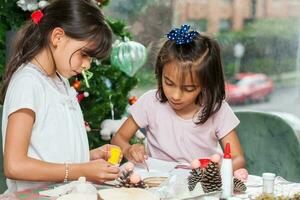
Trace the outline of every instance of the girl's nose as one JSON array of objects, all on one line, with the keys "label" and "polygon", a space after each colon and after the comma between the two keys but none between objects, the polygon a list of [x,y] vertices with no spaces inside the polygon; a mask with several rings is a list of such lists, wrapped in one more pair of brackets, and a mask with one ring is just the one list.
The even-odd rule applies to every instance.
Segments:
[{"label": "girl's nose", "polygon": [[91,64],[91,60],[93,60],[89,57],[83,61],[82,66],[83,69],[86,70],[90,69]]},{"label": "girl's nose", "polygon": [[176,90],[175,88],[172,95],[172,99],[175,101],[177,101],[181,99],[182,94],[182,90],[180,88],[176,88]]}]

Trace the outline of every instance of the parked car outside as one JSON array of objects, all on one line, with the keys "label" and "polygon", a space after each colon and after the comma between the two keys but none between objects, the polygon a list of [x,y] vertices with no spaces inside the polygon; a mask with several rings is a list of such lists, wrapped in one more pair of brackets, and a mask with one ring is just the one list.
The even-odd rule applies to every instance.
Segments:
[{"label": "parked car outside", "polygon": [[226,93],[227,101],[232,104],[246,104],[252,102],[264,101],[268,101],[272,92],[274,88],[273,80],[264,74],[260,73],[237,73],[234,78],[230,80],[229,81],[226,85]]}]

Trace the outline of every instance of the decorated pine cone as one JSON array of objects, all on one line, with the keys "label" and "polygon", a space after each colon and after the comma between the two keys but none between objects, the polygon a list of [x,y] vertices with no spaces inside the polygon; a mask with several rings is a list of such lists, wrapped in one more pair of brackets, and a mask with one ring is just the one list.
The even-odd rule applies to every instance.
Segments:
[{"label": "decorated pine cone", "polygon": [[202,179],[200,181],[204,192],[207,193],[217,191],[221,191],[222,185],[222,181],[219,166],[218,168],[218,163],[210,162],[208,165],[205,169],[203,173]]},{"label": "decorated pine cone", "polygon": [[201,168],[195,168],[197,169],[192,169],[191,173],[190,171],[190,176],[188,178],[188,187],[190,191],[193,191],[196,186],[197,183],[201,181],[203,174],[203,170],[199,169]]},{"label": "decorated pine cone", "polygon": [[130,187],[130,177],[133,173],[133,171],[128,171],[124,170],[126,171],[122,171],[120,176],[116,179],[117,183],[117,187],[128,187],[126,188]]},{"label": "decorated pine cone", "polygon": [[148,188],[146,184],[145,185],[144,181],[140,180],[142,181],[138,181],[140,182],[133,184],[135,183],[131,183],[131,187],[138,188],[144,188],[142,189],[147,188]]},{"label": "decorated pine cone", "polygon": [[236,178],[235,177],[233,181],[234,187],[234,192],[245,192],[247,188],[245,184],[240,180]]},{"label": "decorated pine cone", "polygon": [[117,182],[116,187],[136,188],[147,188],[147,187],[143,181],[141,180],[136,181],[132,181],[132,176],[134,173],[134,171],[132,170],[125,170],[123,171],[122,171],[120,176],[116,179]]}]

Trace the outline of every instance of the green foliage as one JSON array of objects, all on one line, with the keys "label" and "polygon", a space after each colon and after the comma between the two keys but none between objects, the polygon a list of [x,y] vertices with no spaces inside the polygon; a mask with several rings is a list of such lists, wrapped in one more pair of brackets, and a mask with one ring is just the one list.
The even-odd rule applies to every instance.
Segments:
[{"label": "green foliage", "polygon": [[28,17],[29,13],[27,13],[21,10],[16,4],[17,0],[0,0],[0,78],[2,81],[2,78],[5,66],[6,59],[6,32],[10,30],[17,30],[20,26],[25,20]]},{"label": "green foliage", "polygon": [[240,31],[221,33],[217,34],[216,36],[221,46],[222,58],[225,68],[225,73],[230,76],[233,75],[232,70],[234,66],[235,59],[233,55],[233,49],[235,44],[239,42],[245,46],[245,53],[241,60],[241,72],[261,72],[272,75],[295,70],[296,54],[298,46],[297,42],[298,40],[298,26],[299,22],[293,19],[267,19],[265,20],[257,20],[245,28],[244,30]]},{"label": "green foliage", "polygon": [[139,13],[144,9],[147,4],[151,2],[151,0],[123,0],[121,1],[111,1],[111,8],[112,8],[117,12],[128,17],[133,17],[138,16]]},{"label": "green foliage", "polygon": [[106,20],[109,25],[111,28],[114,34],[118,36],[123,38],[126,37],[130,39],[132,39],[132,37],[129,31],[125,30],[126,26],[125,22],[121,20],[108,19]]},{"label": "green foliage", "polygon": [[[92,71],[94,75],[89,82],[90,84],[90,88],[82,87],[83,91],[89,92],[89,97],[85,98],[81,103],[81,107],[83,111],[84,117],[87,122],[89,122],[92,129],[96,129],[96,131],[92,131],[92,133],[88,135],[91,148],[99,146],[102,142],[99,136],[99,132],[98,130],[102,121],[109,118],[110,119],[112,118],[111,109],[111,103],[113,106],[114,118],[119,120],[126,110],[126,108],[128,105],[129,93],[137,83],[137,79],[134,77],[128,77],[122,72],[118,69],[109,65],[96,65],[94,62],[90,71]],[[111,87],[108,87],[105,83],[108,78],[111,83]]]},{"label": "green foliage", "polygon": [[155,88],[157,84],[153,67],[143,67],[142,69],[137,72],[136,76],[139,82],[140,83],[142,83],[142,87],[139,83],[140,86],[139,89],[143,89]]},{"label": "green foliage", "polygon": [[[112,117],[110,103],[114,104],[114,108],[113,110],[115,119],[119,119],[126,112],[126,108],[128,105],[129,92],[137,85],[137,78],[128,76],[116,68],[111,66],[109,60],[105,60],[100,64],[97,62],[93,62],[90,71],[94,74],[89,82],[91,87],[87,89],[83,83],[81,89],[90,93],[88,97],[81,101],[81,106],[85,120],[90,123],[91,128],[95,130],[88,135],[91,148],[95,148],[107,142],[100,140],[99,130],[101,122],[105,119]],[[0,0],[0,20],[1,18],[0,27],[0,75],[2,79],[5,62],[5,51],[6,41],[5,37],[6,31],[13,30],[17,30],[25,20],[29,18],[30,13],[22,11],[16,4],[17,0]],[[124,38],[125,37],[132,38],[131,34],[126,29],[125,21],[110,19],[106,19],[116,37]],[[109,89],[104,83],[105,79],[110,80],[112,86]],[[104,2],[108,4],[108,1]],[[106,5],[104,4],[100,6]]]}]

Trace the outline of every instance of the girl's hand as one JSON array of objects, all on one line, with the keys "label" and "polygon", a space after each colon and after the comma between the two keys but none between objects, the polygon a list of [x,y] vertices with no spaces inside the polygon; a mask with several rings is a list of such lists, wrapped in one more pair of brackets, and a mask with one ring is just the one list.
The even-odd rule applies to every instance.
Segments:
[{"label": "girl's hand", "polygon": [[99,183],[97,184],[103,183],[107,181],[116,180],[114,179],[118,178],[120,171],[118,167],[114,166],[111,165],[104,160],[102,159],[98,159],[89,162],[85,164],[84,176],[90,181],[94,183]]},{"label": "girl's hand", "polygon": [[[107,161],[109,159],[110,155],[110,147],[112,147],[119,148],[121,151],[120,147],[119,147],[115,145],[107,144],[97,148],[90,151],[90,160],[93,161],[91,160],[103,159]],[[120,159],[122,159],[122,155],[121,154]]]},{"label": "girl's hand", "polygon": [[144,145],[140,144],[134,144],[132,145],[123,151],[125,157],[129,160],[135,163],[142,163],[146,160],[144,159],[148,159]]}]

